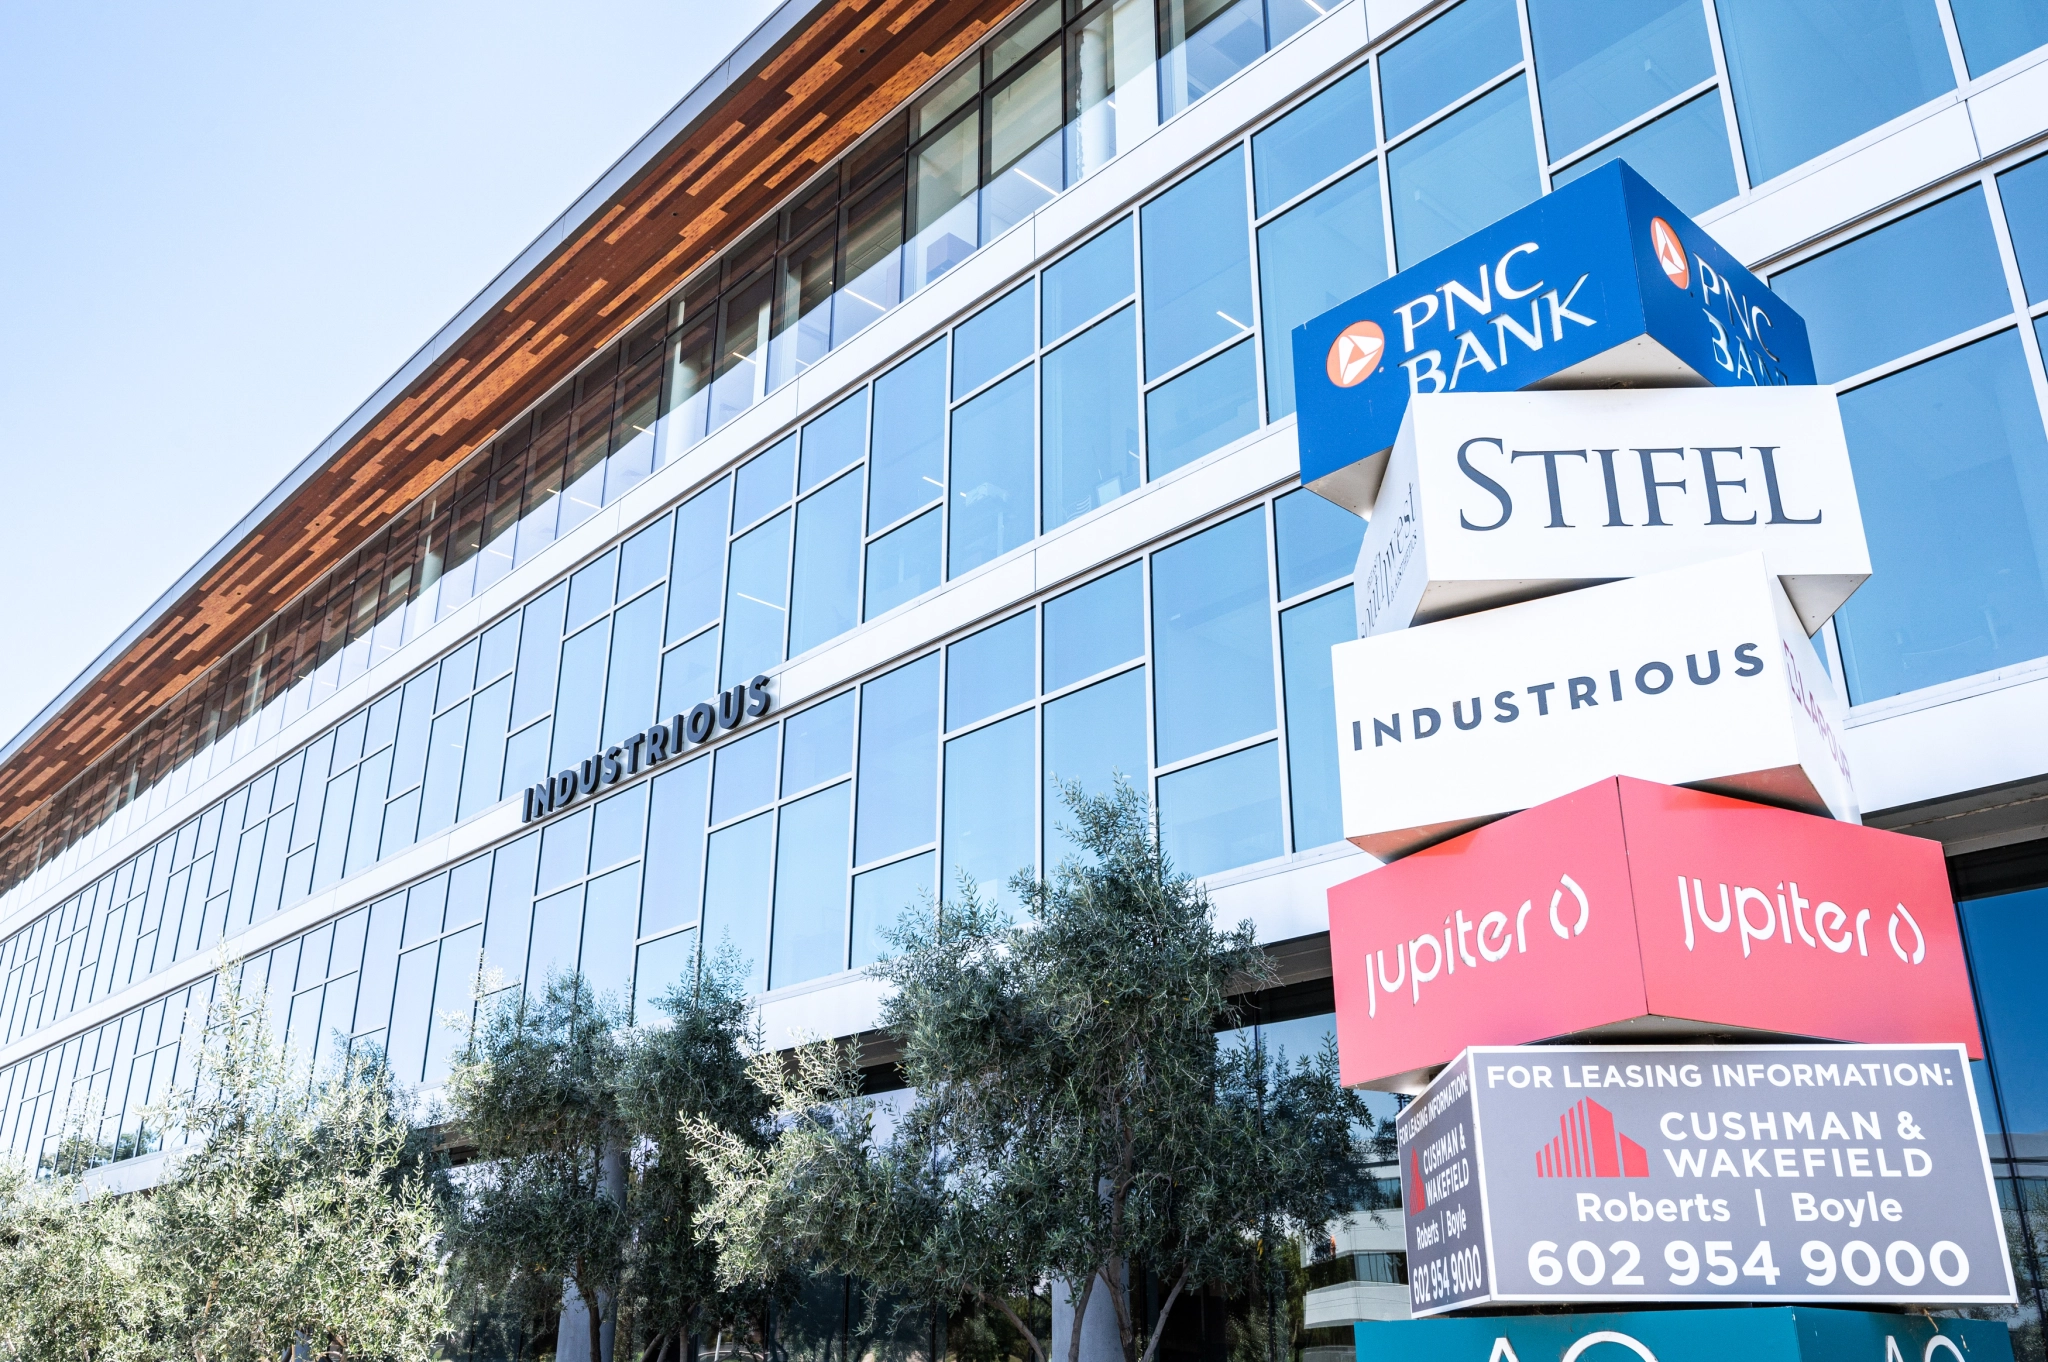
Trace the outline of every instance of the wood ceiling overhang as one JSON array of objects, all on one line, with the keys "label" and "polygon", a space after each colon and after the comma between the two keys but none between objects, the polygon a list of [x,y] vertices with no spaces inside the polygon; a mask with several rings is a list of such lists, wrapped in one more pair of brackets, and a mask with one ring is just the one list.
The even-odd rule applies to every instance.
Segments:
[{"label": "wood ceiling overhang", "polygon": [[788,0],[759,29],[97,660],[0,752],[0,830],[20,821],[353,549],[689,274],[788,196],[993,28],[1020,0]]}]

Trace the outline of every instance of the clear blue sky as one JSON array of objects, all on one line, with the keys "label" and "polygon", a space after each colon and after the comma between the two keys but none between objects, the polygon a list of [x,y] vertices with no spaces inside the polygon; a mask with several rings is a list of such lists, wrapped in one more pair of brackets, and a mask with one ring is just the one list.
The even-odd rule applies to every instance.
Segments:
[{"label": "clear blue sky", "polygon": [[12,735],[771,10],[770,0],[592,0],[550,7],[525,0],[362,0],[344,5],[16,1],[0,6],[0,537],[7,565],[0,594],[0,741]]}]

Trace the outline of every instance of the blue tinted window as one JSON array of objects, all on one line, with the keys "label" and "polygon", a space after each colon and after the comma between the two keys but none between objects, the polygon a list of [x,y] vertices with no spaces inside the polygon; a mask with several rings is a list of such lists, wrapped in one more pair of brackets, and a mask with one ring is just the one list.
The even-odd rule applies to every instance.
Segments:
[{"label": "blue tinted window", "polygon": [[[470,707],[462,787],[456,818],[465,819],[500,800],[507,716],[512,682],[509,678],[500,680],[475,697]],[[383,774],[391,758],[387,752],[364,763],[363,808],[358,811],[356,826],[360,837],[366,820],[374,827],[374,818],[383,793]],[[367,842],[352,841],[350,873],[370,863],[375,853],[374,838]]]},{"label": "blue tinted window", "polygon": [[[439,669],[439,680],[436,693],[436,710],[444,710],[467,696],[473,690],[479,641],[472,640],[444,658]],[[337,731],[334,770],[361,758],[367,728],[367,711],[359,711],[341,724]]]},{"label": "blue tinted window", "polygon": [[1751,182],[1762,183],[1953,88],[1953,75],[1935,7],[1924,0],[1872,0],[1848,6],[1832,0],[1719,0],[1717,11]]},{"label": "blue tinted window", "polygon": [[794,437],[785,439],[740,467],[735,478],[732,515],[734,532],[744,529],[784,505],[791,499],[797,443]]},{"label": "blue tinted window", "polygon": [[937,507],[924,515],[891,531],[869,545],[866,570],[864,618],[872,618],[939,586],[941,513]]},{"label": "blue tinted window", "polygon": [[[576,971],[582,924],[583,888],[580,884],[571,889],[543,898],[534,905],[533,925],[525,976],[526,988],[538,997],[552,978],[568,976]],[[406,982],[401,972],[399,997],[405,997]]]},{"label": "blue tinted window", "polygon": [[[486,684],[512,669],[517,652],[518,619],[516,615],[501,620],[484,634],[480,640],[477,680],[479,685]],[[659,529],[662,555],[666,557],[665,523],[644,531],[643,536]],[[655,577],[661,576],[662,566],[658,565],[655,570]],[[380,705],[391,702],[388,696]],[[375,750],[376,743],[372,743],[370,750]],[[373,718],[373,729],[378,721]]]},{"label": "blue tinted window", "polygon": [[934,890],[935,854],[929,851],[857,876],[854,882],[851,967],[861,968],[894,954],[885,934],[897,925],[902,914],[929,912]]},{"label": "blue tinted window", "polygon": [[1771,278],[1771,287],[1806,320],[1819,382],[1833,382],[2010,312],[2010,300],[1980,188],[1973,187]]},{"label": "blue tinted window", "polygon": [[1703,9],[1697,0],[1529,0],[1528,13],[1548,148],[1554,158],[1567,154],[1714,75],[1714,69]]},{"label": "blue tinted window", "polygon": [[1283,678],[1294,847],[1299,850],[1342,840],[1331,647],[1357,637],[1352,590],[1346,587],[1281,614]]},{"label": "blue tinted window", "polygon": [[1126,217],[1047,269],[1043,275],[1043,341],[1051,342],[1133,293],[1134,286],[1131,220]]},{"label": "blue tinted window", "polygon": [[711,822],[717,824],[747,813],[774,801],[776,789],[777,747],[778,728],[771,727],[722,746],[715,753]]},{"label": "blue tinted window", "polygon": [[1159,762],[1166,764],[1274,727],[1273,682],[1264,516],[1254,510],[1154,555],[1152,604]]},{"label": "blue tinted window", "polygon": [[854,699],[851,691],[788,717],[784,722],[785,731],[781,793],[786,797],[852,771]]},{"label": "blue tinted window", "polygon": [[663,624],[663,601],[658,593],[649,593],[617,611],[613,617],[611,654],[600,748],[621,742],[632,733],[645,730],[653,721],[659,670],[658,661]]},{"label": "blue tinted window", "polygon": [[1353,573],[1366,526],[1366,520],[1304,488],[1288,493],[1275,503],[1280,597],[1284,600]]},{"label": "blue tinted window", "polygon": [[1175,867],[1186,875],[1202,876],[1283,855],[1277,744],[1267,743],[1160,777],[1159,788],[1159,819],[1162,844]]},{"label": "blue tinted window", "polygon": [[1263,215],[1369,152],[1375,144],[1370,67],[1363,65],[1253,137],[1254,186],[1257,211]]},{"label": "blue tinted window", "polygon": [[781,810],[771,950],[770,988],[781,988],[845,969],[848,882],[847,855],[850,785],[843,783],[786,806]]},{"label": "blue tinted window", "polygon": [[589,864],[593,870],[601,870],[640,857],[646,816],[647,785],[643,783],[627,787],[595,804]]},{"label": "blue tinted window", "polygon": [[[512,722],[519,726],[550,711],[554,699],[562,620],[567,593],[565,585],[558,585],[523,608]],[[415,720],[413,686],[421,684],[421,678],[409,683],[399,745],[401,751],[410,750],[403,730]],[[426,701],[422,700],[420,714],[423,718]]]},{"label": "blue tinted window", "polygon": [[1026,542],[1033,536],[1035,465],[1033,372],[1027,368],[957,409],[953,415],[948,576],[957,576]]},{"label": "blue tinted window", "polygon": [[2033,304],[2048,297],[2048,155],[2034,159],[1998,176],[1998,188],[2028,301]]},{"label": "blue tinted window", "polygon": [[718,631],[713,629],[670,651],[663,657],[661,686],[657,717],[665,722],[711,698],[716,688],[716,669],[718,649]]},{"label": "blue tinted window", "polygon": [[704,951],[714,960],[730,949],[743,964],[746,987],[757,991],[765,986],[765,951],[772,870],[773,814],[764,814],[713,834],[709,839],[706,861],[702,938]]},{"label": "blue tinted window", "polygon": [[963,639],[948,648],[945,718],[949,729],[957,728],[1032,699],[1037,693],[1035,658],[1035,615],[1029,611]]},{"label": "blue tinted window", "polygon": [[[447,939],[441,944],[429,1027],[431,1036],[421,1081],[428,1085],[446,1081],[454,1056],[466,1041],[474,1006],[473,991],[482,934],[482,927],[473,927]],[[462,1019],[450,1026],[451,1018]]]},{"label": "blue tinted window", "polygon": [[1142,208],[1146,373],[1151,379],[1251,327],[1251,294],[1242,151],[1232,151],[1191,176]]},{"label": "blue tinted window", "polygon": [[782,661],[792,515],[786,511],[732,542],[723,629],[724,653],[721,675],[727,685],[740,683]]},{"label": "blue tinted window", "polygon": [[944,840],[946,894],[955,895],[960,873],[972,877],[984,898],[993,898],[1015,910],[1016,902],[1007,885],[1015,873],[1034,870],[1036,818],[1032,814],[1037,778],[1036,715],[1028,711],[948,742],[945,749]]},{"label": "blue tinted window", "polygon": [[586,887],[583,938],[578,966],[592,992],[599,998],[612,1000],[623,1006],[630,1002],[630,974],[633,958],[634,927],[640,896],[640,868],[632,864],[590,881]]},{"label": "blue tinted window", "polygon": [[648,935],[697,920],[699,903],[700,875],[703,863],[707,784],[711,763],[702,756],[657,776],[652,782],[646,853],[646,886],[641,913],[640,935]]},{"label": "blue tinted window", "polygon": [[946,348],[942,338],[880,378],[874,386],[875,413],[870,460],[869,531],[874,533],[940,496],[942,490],[946,368]]},{"label": "blue tinted window", "polygon": [[[612,551],[572,575],[569,582],[568,618],[565,627],[573,631],[610,609],[614,601],[618,553]],[[467,689],[469,683],[465,679],[460,689]],[[444,703],[446,686],[444,681]]]},{"label": "blue tinted window", "polygon": [[1139,565],[1134,563],[1048,602],[1045,607],[1045,690],[1055,691],[1143,654],[1142,583]]},{"label": "blue tinted window", "polygon": [[637,1025],[656,1021],[662,1014],[661,1003],[674,989],[693,986],[696,975],[697,932],[686,930],[642,945],[637,949],[634,973],[634,1005],[632,1018]]},{"label": "blue tinted window", "polygon": [[[2012,1155],[2037,1158],[2048,1152],[2048,1053],[2044,1053],[2042,1037],[2048,1034],[2048,996],[2039,985],[2039,963],[2048,951],[2048,890],[2035,890],[1958,903],[1979,1017],[2004,1127],[2013,1137]],[[2005,1156],[1992,1136],[1992,1157]]]},{"label": "blue tinted window", "polygon": [[1835,616],[1851,701],[1865,702],[2048,655],[2048,447],[2017,333],[2007,331],[1843,395],[1840,401],[1874,573]]},{"label": "blue tinted window", "polygon": [[856,624],[861,544],[861,511],[862,473],[856,469],[800,502],[797,509],[795,559],[791,601],[790,652],[792,657],[850,630]]},{"label": "blue tinted window", "polygon": [[1049,531],[1136,488],[1139,482],[1137,391],[1134,312],[1127,307],[1047,355],[1043,367],[1042,415],[1044,528]]},{"label": "blue tinted window", "polygon": [[951,390],[955,399],[969,392],[1026,358],[1034,348],[1033,318],[1035,310],[1034,286],[1028,281],[957,327],[954,334],[954,370]]},{"label": "blue tinted window", "polygon": [[2048,42],[2048,9],[2033,0],[1949,0],[1971,77],[1979,76]]},{"label": "blue tinted window", "polygon": [[1369,164],[1259,229],[1260,280],[1269,413],[1275,420],[1295,410],[1292,343],[1293,329],[1384,280],[1387,274],[1378,167]]},{"label": "blue tinted window", "polygon": [[1149,795],[1149,769],[1145,730],[1144,672],[1141,667],[1055,700],[1044,707],[1044,865],[1049,873],[1063,861],[1081,853],[1063,829],[1073,826],[1073,816],[1060,791],[1060,782],[1079,783],[1086,794],[1103,795],[1114,789],[1114,775],[1122,774],[1139,793]]},{"label": "blue tinted window", "polygon": [[1554,175],[1553,186],[1560,187],[1617,158],[1625,161],[1684,212],[1694,216],[1735,196],[1736,188],[1722,105],[1718,91],[1709,91]]},{"label": "blue tinted window", "polygon": [[1256,365],[1252,344],[1246,340],[1147,393],[1148,476],[1158,478],[1259,428]]},{"label": "blue tinted window", "polygon": [[591,809],[585,808],[549,824],[543,829],[536,892],[544,894],[583,876],[587,868],[589,839],[592,820]]},{"label": "blue tinted window", "polygon": [[859,779],[856,838],[856,863],[864,864],[933,841],[936,812],[936,769],[938,718],[938,655],[932,654],[864,685],[860,726]]},{"label": "blue tinted window", "polygon": [[684,503],[676,515],[676,529],[668,595],[668,640],[672,642],[690,635],[719,617],[726,552],[726,512],[730,481],[724,479]]},{"label": "blue tinted window", "polygon": [[1522,57],[1518,20],[1512,0],[1466,0],[1386,52],[1380,59],[1385,126],[1390,136],[1395,136],[1519,62]]},{"label": "blue tinted window", "polygon": [[484,968],[498,972],[503,983],[518,983],[524,970],[540,838],[538,834],[529,834],[497,851],[492,862],[490,895],[484,945]]},{"label": "blue tinted window", "polygon": [[1158,6],[1166,55],[1160,64],[1162,117],[1170,118],[1215,89],[1230,77],[1258,59],[1266,49],[1266,36],[1260,0],[1166,0]]},{"label": "blue tinted window", "polygon": [[[550,765],[554,771],[564,770],[591,754],[597,744],[609,635],[609,621],[600,621],[567,640],[562,647],[562,664],[555,710]],[[441,742],[440,726],[437,721],[435,738],[437,745]]]},{"label": "blue tinted window", "polygon": [[671,551],[670,538],[673,517],[665,516],[637,534],[623,545],[617,590],[618,600],[628,600],[666,575]]},{"label": "blue tinted window", "polygon": [[867,416],[867,388],[862,388],[804,426],[802,433],[802,450],[799,491],[806,491],[863,456],[865,452]]},{"label": "blue tinted window", "polygon": [[1537,198],[1539,187],[1527,96],[1522,82],[1516,79],[1390,152],[1389,171],[1398,262],[1405,269]]}]

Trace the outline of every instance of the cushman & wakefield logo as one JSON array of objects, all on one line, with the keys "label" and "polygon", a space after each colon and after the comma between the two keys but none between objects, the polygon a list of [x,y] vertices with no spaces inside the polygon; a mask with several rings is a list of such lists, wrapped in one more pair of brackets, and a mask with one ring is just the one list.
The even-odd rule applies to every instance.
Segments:
[{"label": "cushman & wakefield logo", "polygon": [[686,713],[677,713],[667,724],[657,724],[595,754],[523,791],[522,824],[542,819],[629,776],[683,754],[688,747],[706,745],[722,730],[738,728],[746,720],[767,713],[772,704],[767,675],[758,675],[749,682],[721,691],[714,700],[700,703]]},{"label": "cushman & wakefield logo", "polygon": [[1537,1178],[1648,1178],[1650,1174],[1646,1148],[1618,1131],[1611,1111],[1588,1096],[1569,1108],[1559,1120],[1559,1135],[1535,1152]]}]

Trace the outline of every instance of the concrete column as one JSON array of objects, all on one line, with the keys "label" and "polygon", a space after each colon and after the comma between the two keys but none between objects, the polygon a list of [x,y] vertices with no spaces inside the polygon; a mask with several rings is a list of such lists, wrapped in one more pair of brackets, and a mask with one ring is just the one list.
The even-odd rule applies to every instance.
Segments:
[{"label": "concrete column", "polygon": [[[1124,1362],[1114,1307],[1100,1281],[1089,1295],[1087,1312],[1083,1322],[1079,1362]],[[1048,1343],[1048,1362],[1067,1362],[1071,1335],[1073,1308],[1064,1284],[1056,1281],[1051,1286],[1052,1335]],[[558,1362],[569,1362],[568,1358],[558,1358]]]}]

